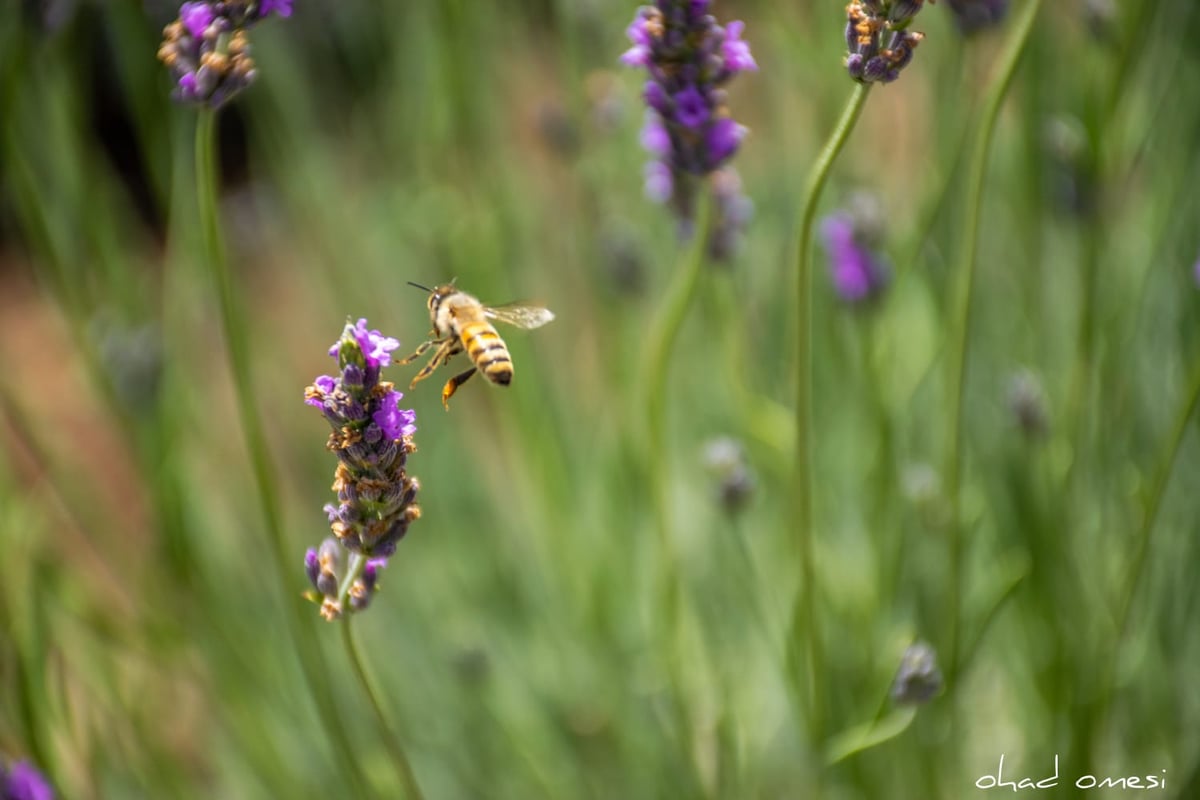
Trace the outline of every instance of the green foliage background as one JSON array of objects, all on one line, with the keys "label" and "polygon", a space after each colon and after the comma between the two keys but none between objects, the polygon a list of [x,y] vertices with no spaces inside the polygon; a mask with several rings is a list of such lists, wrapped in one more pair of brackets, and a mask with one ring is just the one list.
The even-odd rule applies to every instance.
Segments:
[{"label": "green foliage background", "polygon": [[[844,12],[841,2],[718,2],[720,19],[742,18],[760,69],[731,84],[730,108],[753,131],[736,160],[756,213],[735,261],[708,266],[665,382],[673,548],[685,589],[680,629],[664,636],[655,592],[665,554],[654,528],[638,366],[651,320],[682,251],[670,214],[642,197],[640,76],[617,65],[633,3],[299,0],[293,19],[262,24],[252,34],[261,79],[221,116],[223,226],[250,326],[254,390],[267,430],[295,573],[284,586],[271,565],[196,221],[191,109],[175,107],[155,52],[172,7],[124,1],[8,5],[0,18],[0,554],[0,752],[46,768],[62,797],[347,797],[362,774],[367,792],[396,797],[398,778],[333,625],[313,626],[355,758],[338,755],[309,695],[285,609],[303,601],[302,551],[322,539],[334,459],[325,451],[326,423],[300,401],[349,315],[415,346],[429,329],[422,296],[404,283],[449,280],[488,301],[536,297],[559,316],[536,334],[507,333],[517,378],[507,391],[472,381],[444,413],[434,378],[406,395],[417,412],[422,514],[385,573],[382,592],[355,628],[426,797],[969,797],[1003,752],[1012,774],[1045,777],[1060,757],[1063,796],[1079,774],[1166,776],[1164,796],[1193,797],[1200,782],[1200,708],[1195,691],[1200,446],[1189,431],[1198,357],[1196,277],[1200,115],[1200,10],[1192,0],[1120,2],[1106,25],[1089,25],[1083,0],[1045,3],[1000,117],[986,179],[965,398],[963,674],[912,719],[886,702],[903,648],[919,637],[946,651],[952,574],[941,459],[946,437],[944,352],[963,213],[963,162],[981,94],[1020,1],[1000,28],[963,40],[942,5],[924,9],[914,26],[928,35],[900,82],[876,89],[833,175],[822,213],[869,189],[882,200],[894,280],[879,304],[852,310],[837,301],[818,253],[815,304],[816,609],[824,644],[825,729],[815,742],[799,709],[791,613],[800,575],[792,517],[795,233],[805,175],[853,85],[842,67]],[[739,514],[723,511],[702,451],[716,435],[741,439],[757,479],[755,496]],[[1044,386],[1048,435],[1024,436],[1005,399],[1013,374],[1025,368]],[[415,365],[385,374],[405,386]]]}]

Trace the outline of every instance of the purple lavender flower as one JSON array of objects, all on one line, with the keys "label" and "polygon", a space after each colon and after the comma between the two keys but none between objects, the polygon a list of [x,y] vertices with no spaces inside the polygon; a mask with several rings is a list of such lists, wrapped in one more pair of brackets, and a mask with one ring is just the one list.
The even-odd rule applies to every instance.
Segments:
[{"label": "purple lavender flower", "polygon": [[962,34],[969,35],[999,24],[1005,16],[1010,0],[947,0],[947,6],[954,15],[957,26]]},{"label": "purple lavender flower", "polygon": [[[390,383],[379,380],[380,367],[387,366],[399,342],[368,328],[365,319],[354,324],[347,323],[341,338],[330,351],[342,369],[339,377],[319,376],[305,391],[305,403],[321,410],[333,429],[326,446],[339,457],[333,486],[339,503],[324,506],[335,538],[328,540],[319,550],[306,552],[305,571],[322,599],[322,614],[329,620],[341,615],[339,548],[363,557],[389,557],[421,511],[415,501],[420,484],[406,473],[407,456],[414,451],[415,413],[399,407],[403,395]],[[352,611],[366,606],[354,604],[355,582],[350,588]]]},{"label": "purple lavender flower", "polygon": [[922,8],[924,0],[853,0],[847,6],[846,42],[849,51],[845,59],[845,65],[850,76],[860,83],[889,82],[896,80],[902,69],[911,62],[914,49],[924,37],[922,33],[906,30],[913,18]]},{"label": "purple lavender flower", "polygon": [[184,2],[180,9],[179,19],[191,37],[198,39],[202,37],[215,16],[212,8],[208,2]]},{"label": "purple lavender flower", "polygon": [[621,56],[622,63],[646,69],[649,78],[644,89],[648,118],[640,139],[654,159],[646,170],[646,195],[656,202],[670,202],[681,221],[681,231],[689,232],[695,211],[695,194],[699,180],[723,168],[736,153],[747,131],[728,116],[724,86],[735,74],[758,69],[747,43],[741,39],[745,24],[735,20],[723,29],[709,13],[711,4],[706,0],[656,0],[654,5],[640,8],[626,33],[633,46]]},{"label": "purple lavender flower", "polygon": [[386,438],[393,440],[398,440],[415,433],[415,412],[411,410],[403,410],[399,408],[399,401],[404,397],[400,391],[391,390],[381,399],[379,409],[373,413],[372,418],[375,424],[379,426]]},{"label": "purple lavender flower", "polygon": [[356,612],[361,611],[368,607],[378,587],[378,576],[380,571],[387,566],[388,560],[384,558],[368,560],[359,579],[352,585],[349,594],[351,609]]},{"label": "purple lavender flower", "polygon": [[[368,330],[365,318],[362,318],[350,329],[368,366],[376,369],[388,366],[390,362],[390,353],[399,348],[400,342],[396,339],[382,336],[378,330]],[[341,340],[330,347],[329,354],[336,358],[342,345]]]},{"label": "purple lavender flower", "polygon": [[27,762],[23,761],[18,761],[11,764],[7,769],[0,767],[0,799],[5,800],[54,800],[54,792],[50,785],[37,769]]},{"label": "purple lavender flower", "polygon": [[887,284],[889,273],[886,263],[872,251],[865,241],[867,237],[853,215],[841,211],[824,219],[821,226],[822,237],[829,258],[832,281],[837,294],[845,301],[852,304],[861,303],[877,295]]},{"label": "purple lavender flower", "polygon": [[176,83],[174,98],[182,102],[207,105],[212,108],[218,108],[252,83],[257,76],[246,32],[252,25],[273,14],[286,18],[292,14],[292,0],[194,0],[181,4],[179,18],[164,28],[164,39],[157,56],[171,71]]},{"label": "purple lavender flower", "polygon": [[748,44],[740,39],[744,26],[743,21],[732,21],[726,27],[726,37],[722,47],[722,55],[726,63],[727,68],[734,72],[757,70],[757,64],[750,52]]},{"label": "purple lavender flower", "polygon": [[346,598],[341,597],[343,579],[347,578],[345,574],[354,564],[343,565],[341,555],[343,548],[336,538],[328,537],[318,549],[311,548],[306,552],[305,561],[306,572],[315,592],[309,594],[310,599],[321,604],[321,614],[328,622],[340,618],[343,612],[344,601],[348,600],[350,612],[355,613],[366,609],[378,588],[379,573],[389,563],[386,558],[367,559],[362,565],[361,570],[345,590]]},{"label": "purple lavender flower", "polygon": [[1197,286],[1200,286],[1200,259],[1197,259],[1192,269],[1193,279]]}]

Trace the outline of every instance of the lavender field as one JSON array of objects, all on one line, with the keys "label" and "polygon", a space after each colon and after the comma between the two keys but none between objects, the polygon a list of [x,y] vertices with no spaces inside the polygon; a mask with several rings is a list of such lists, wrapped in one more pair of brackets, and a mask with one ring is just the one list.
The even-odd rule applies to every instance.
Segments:
[{"label": "lavender field", "polygon": [[878,799],[1200,797],[1200,580],[1200,414],[1200,4],[1188,0],[658,0],[649,6],[603,0],[195,0],[13,0],[0,18],[0,800],[135,798]]}]

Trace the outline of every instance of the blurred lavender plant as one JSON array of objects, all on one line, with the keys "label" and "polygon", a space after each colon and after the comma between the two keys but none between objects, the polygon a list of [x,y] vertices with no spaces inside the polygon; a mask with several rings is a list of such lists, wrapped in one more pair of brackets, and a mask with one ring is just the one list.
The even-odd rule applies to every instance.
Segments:
[{"label": "blurred lavender plant", "polygon": [[1114,0],[1084,0],[1083,7],[1083,17],[1090,34],[1100,42],[1112,43],[1115,38],[1118,21],[1118,13]]},{"label": "blurred lavender plant", "polygon": [[923,40],[924,34],[907,30],[908,25],[923,6],[925,0],[855,0],[847,5],[847,21],[845,36],[848,49],[845,65],[851,77],[860,83],[891,82],[897,79],[900,73],[912,60],[914,48]]},{"label": "blurred lavender plant", "polygon": [[108,314],[96,315],[89,325],[90,337],[95,343],[100,358],[111,379],[113,390],[123,409],[132,414],[147,413],[157,404],[161,387],[164,361],[161,330],[154,324],[133,325],[123,322]]},{"label": "blurred lavender plant", "polygon": [[252,83],[257,73],[252,59],[246,29],[273,14],[283,17],[291,16],[293,0],[198,0],[182,3],[178,19],[164,27],[164,40],[158,51],[158,58],[172,71],[177,83],[173,96],[180,101],[218,108]]},{"label": "blurred lavender plant", "polygon": [[15,761],[7,767],[0,766],[0,800],[54,800],[54,793],[49,783],[34,766],[24,761]]},{"label": "blurred lavender plant", "polygon": [[[342,336],[330,349],[342,370],[340,377],[320,376],[305,391],[305,403],[321,410],[333,429],[326,446],[339,457],[333,487],[340,503],[324,506],[334,535],[306,553],[305,570],[317,594],[311,598],[322,603],[321,615],[330,620],[340,617],[347,597],[352,612],[366,608],[377,587],[378,574],[421,511],[415,501],[420,484],[405,473],[407,456],[416,449],[412,439],[416,429],[414,412],[398,408],[403,395],[389,382],[379,381],[381,367],[387,366],[399,341],[368,329],[364,318],[354,324],[347,323]],[[353,554],[343,569],[341,550]]]},{"label": "blurred lavender plant", "polygon": [[891,696],[896,703],[910,705],[918,705],[926,703],[941,691],[943,684],[943,677],[937,665],[936,654],[930,645],[922,641],[918,641],[908,647],[904,653],[892,685]]},{"label": "blurred lavender plant", "polygon": [[1003,20],[1009,5],[1009,0],[946,0],[947,6],[952,13],[960,32],[964,35],[970,35],[981,31],[999,24]]},{"label": "blurred lavender plant", "polygon": [[756,484],[755,475],[748,462],[741,443],[729,437],[721,437],[709,441],[705,447],[704,456],[705,464],[717,481],[717,496],[723,509],[731,514],[742,509],[753,494]]},{"label": "blurred lavender plant", "polygon": [[1096,210],[1098,198],[1094,167],[1095,157],[1084,125],[1079,119],[1068,115],[1059,115],[1050,119],[1045,125],[1043,137],[1049,168],[1046,175],[1052,200],[1060,210],[1077,217],[1086,218]]},{"label": "blurred lavender plant", "polygon": [[822,239],[829,259],[829,266],[834,289],[842,300],[851,304],[863,303],[877,297],[886,287],[890,278],[890,267],[877,250],[882,237],[883,215],[877,201],[867,195],[855,195],[845,209],[834,213],[821,220]]},{"label": "blurred lavender plant", "polygon": [[741,182],[732,167],[727,166],[748,131],[729,116],[724,85],[740,72],[758,69],[747,45],[741,38],[745,23],[734,21],[722,28],[709,13],[711,0],[656,0],[655,6],[641,6],[626,33],[634,45],[620,57],[625,64],[646,69],[649,76],[643,96],[648,108],[641,136],[642,145],[654,158],[645,168],[645,192],[655,202],[670,203],[680,222],[681,235],[690,237],[695,215],[697,186],[703,178],[712,174],[715,200],[713,232],[709,241],[710,256],[725,260],[733,254],[737,236],[748,221],[753,206],[741,194]]},{"label": "blurred lavender plant", "polygon": [[1049,433],[1050,427],[1046,398],[1041,383],[1033,372],[1023,369],[1014,373],[1009,380],[1007,396],[1008,409],[1026,437],[1033,439],[1043,438]]}]

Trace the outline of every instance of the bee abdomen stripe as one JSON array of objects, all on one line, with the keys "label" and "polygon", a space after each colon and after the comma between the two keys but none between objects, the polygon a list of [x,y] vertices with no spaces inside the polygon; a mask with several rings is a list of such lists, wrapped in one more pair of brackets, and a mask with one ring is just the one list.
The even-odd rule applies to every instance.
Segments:
[{"label": "bee abdomen stripe", "polygon": [[484,337],[478,337],[467,344],[468,350],[472,355],[498,350],[502,350],[506,349],[504,343],[497,337],[486,343],[483,340]]},{"label": "bee abdomen stripe", "polygon": [[480,361],[479,368],[483,370],[488,370],[495,366],[503,364],[511,364],[511,359],[505,352],[505,354],[494,356],[488,359]]},{"label": "bee abdomen stripe", "polygon": [[476,345],[483,346],[485,342],[494,341],[500,341],[498,334],[493,330],[485,328],[480,330],[465,330],[462,335],[463,343],[470,349],[474,349]]}]

